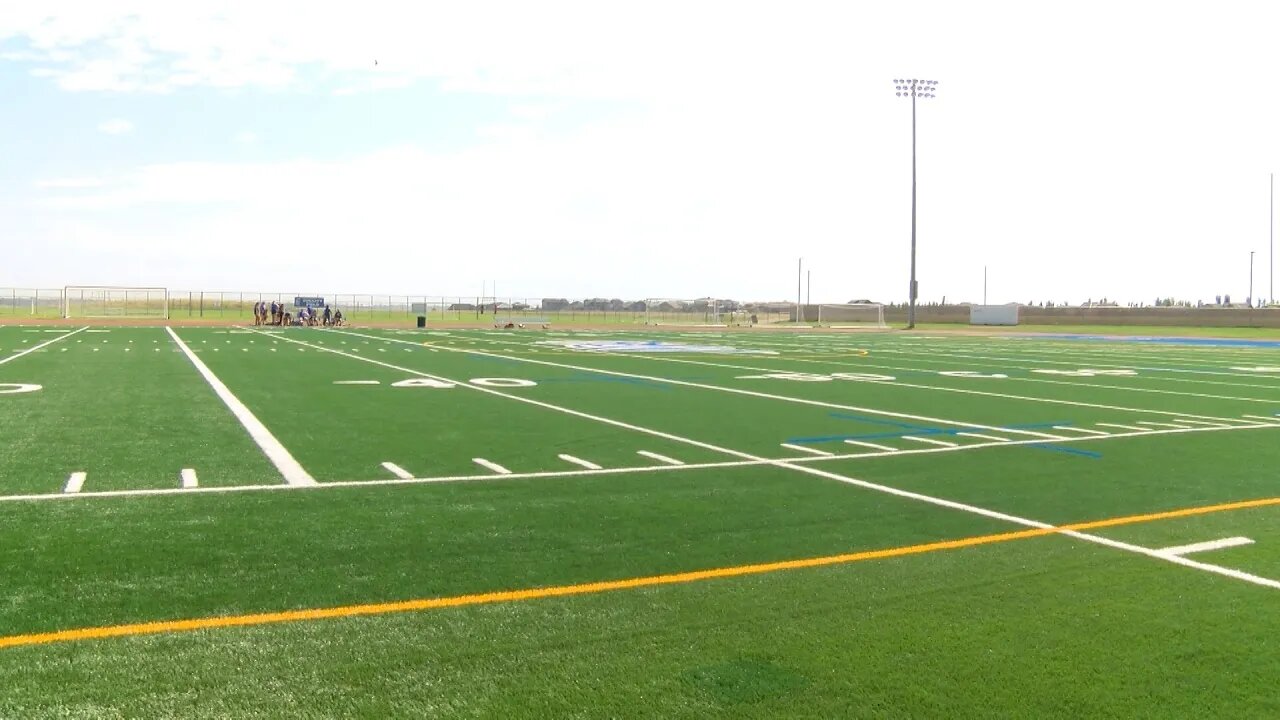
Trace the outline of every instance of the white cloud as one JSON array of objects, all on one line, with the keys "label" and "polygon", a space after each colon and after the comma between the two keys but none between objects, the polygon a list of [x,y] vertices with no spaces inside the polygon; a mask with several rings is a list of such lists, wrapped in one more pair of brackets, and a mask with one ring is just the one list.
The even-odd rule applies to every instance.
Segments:
[{"label": "white cloud", "polygon": [[[430,82],[445,91],[439,114],[451,113],[449,92],[496,94],[508,117],[479,117],[464,135],[478,146],[431,153],[407,146],[346,162],[323,162],[347,151],[340,138],[300,151],[322,160],[260,165],[171,162],[120,171],[91,192],[46,200],[62,212],[134,207],[144,217],[167,208],[215,204],[222,210],[171,230],[173,236],[242,237],[247,244],[302,236],[350,259],[307,269],[417,290],[433,282],[456,290],[457,277],[492,272],[471,246],[514,259],[531,292],[628,283],[650,294],[686,295],[728,292],[789,297],[796,254],[816,265],[815,288],[832,288],[824,300],[904,296],[909,207],[909,108],[892,96],[891,77],[925,71],[943,82],[938,98],[920,109],[920,278],[925,298],[974,299],[981,291],[982,266],[991,265],[992,300],[1079,299],[1103,294],[1150,301],[1156,293],[1208,298],[1218,290],[1242,297],[1247,257],[1266,240],[1265,173],[1280,166],[1277,99],[1246,68],[1280,67],[1280,52],[1265,5],[1228,0],[1208,13],[1177,3],[1154,14],[1144,5],[1085,0],[1055,11],[1016,2],[675,2],[363,2],[114,0],[109,3],[48,0],[0,9],[0,39],[9,59],[70,91],[165,92],[191,87],[303,90],[342,95]],[[622,100],[624,120],[573,117],[579,98]],[[423,253],[426,270],[385,261]],[[228,279],[255,270],[228,265]]]},{"label": "white cloud", "polygon": [[260,139],[256,132],[246,130],[237,133],[233,138],[233,141],[238,144],[251,144],[255,143]]},{"label": "white cloud", "polygon": [[75,177],[71,178],[57,178],[35,181],[34,186],[38,189],[50,189],[54,190],[65,189],[83,189],[98,188],[104,186],[105,182],[101,178],[85,177]]},{"label": "white cloud", "polygon": [[119,135],[131,132],[134,128],[133,123],[125,119],[117,118],[102,122],[98,126],[98,131],[111,135]]}]

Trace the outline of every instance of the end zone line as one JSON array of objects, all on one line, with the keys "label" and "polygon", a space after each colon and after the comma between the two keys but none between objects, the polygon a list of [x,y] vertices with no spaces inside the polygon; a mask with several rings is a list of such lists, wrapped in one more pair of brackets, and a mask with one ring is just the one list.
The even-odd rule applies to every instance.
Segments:
[{"label": "end zone line", "polygon": [[919,544],[841,554],[629,578],[624,579],[410,600],[248,614],[89,627],[39,633],[0,636],[0,649],[80,641],[294,622],[367,616],[574,596],[755,575],[900,557],[1048,536],[1057,533],[1073,535],[1075,530],[1136,524],[1210,513],[1280,505],[1280,497],[1276,497],[1078,523],[1057,527],[1035,528]]},{"label": "end zone line", "polygon": [[302,468],[289,452],[267,428],[191,350],[174,331],[172,327],[166,326],[166,331],[218,396],[224,403],[282,475],[288,485],[309,486],[317,484],[314,478]]},{"label": "end zone line", "polygon": [[0,366],[65,339],[80,332],[87,330],[89,326],[85,326],[76,330],[69,332],[47,341],[38,344],[25,350],[0,359]]}]

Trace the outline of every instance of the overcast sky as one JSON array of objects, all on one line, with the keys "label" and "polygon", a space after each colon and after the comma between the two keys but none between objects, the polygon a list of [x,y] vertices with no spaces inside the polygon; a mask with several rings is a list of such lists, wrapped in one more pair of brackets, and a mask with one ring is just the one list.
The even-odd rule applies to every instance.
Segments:
[{"label": "overcast sky", "polygon": [[1250,250],[1256,250],[1255,296],[1269,294],[1269,173],[1280,169],[1277,11],[1262,2],[699,2],[695,0],[628,2],[435,2],[247,0],[45,0],[0,3],[0,287],[124,284],[206,289],[474,295],[495,281],[499,295],[793,299],[798,256],[812,269],[814,302],[906,299],[910,235],[910,103],[894,96],[894,77],[937,79],[940,91],[919,106],[919,273],[922,300],[981,301],[983,266],[990,266],[990,301],[1207,299],[1248,295]]}]

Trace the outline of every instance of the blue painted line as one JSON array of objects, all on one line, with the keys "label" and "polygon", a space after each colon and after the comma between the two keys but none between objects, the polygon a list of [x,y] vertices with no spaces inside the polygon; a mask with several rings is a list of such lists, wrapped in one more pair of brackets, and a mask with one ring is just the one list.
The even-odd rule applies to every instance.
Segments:
[{"label": "blue painted line", "polygon": [[1144,344],[1168,344],[1219,347],[1276,348],[1280,348],[1280,340],[1266,340],[1152,336],[1118,336],[1071,334],[1037,334],[1035,335],[1014,335],[1005,337],[1022,340],[1058,340]]},{"label": "blue painted line", "polygon": [[1092,459],[1098,459],[1102,457],[1102,454],[1098,452],[1063,446],[1038,444],[1032,444],[1023,446],[1035,449],[1057,452],[1085,457]]}]

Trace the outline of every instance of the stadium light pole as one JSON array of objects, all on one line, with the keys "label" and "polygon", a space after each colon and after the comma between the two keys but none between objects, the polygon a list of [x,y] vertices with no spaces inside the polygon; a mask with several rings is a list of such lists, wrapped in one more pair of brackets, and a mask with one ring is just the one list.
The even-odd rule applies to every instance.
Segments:
[{"label": "stadium light pole", "polygon": [[1274,245],[1275,234],[1274,227],[1274,206],[1275,202],[1274,173],[1270,173],[1270,218],[1269,233],[1270,255],[1269,290],[1270,302],[1274,305],[1276,301],[1274,287],[1275,260]]},{"label": "stadium light pole", "polygon": [[801,313],[801,299],[803,258],[802,257],[798,259],[797,274],[797,295],[795,321],[798,325],[800,321]]},{"label": "stadium light pole", "polygon": [[936,98],[937,80],[912,79],[894,79],[896,96],[910,99],[912,111],[912,178],[911,201],[911,249],[908,324],[908,329],[915,328],[917,291],[916,268],[917,200],[916,159],[916,121],[917,115],[916,106],[918,98]]}]

